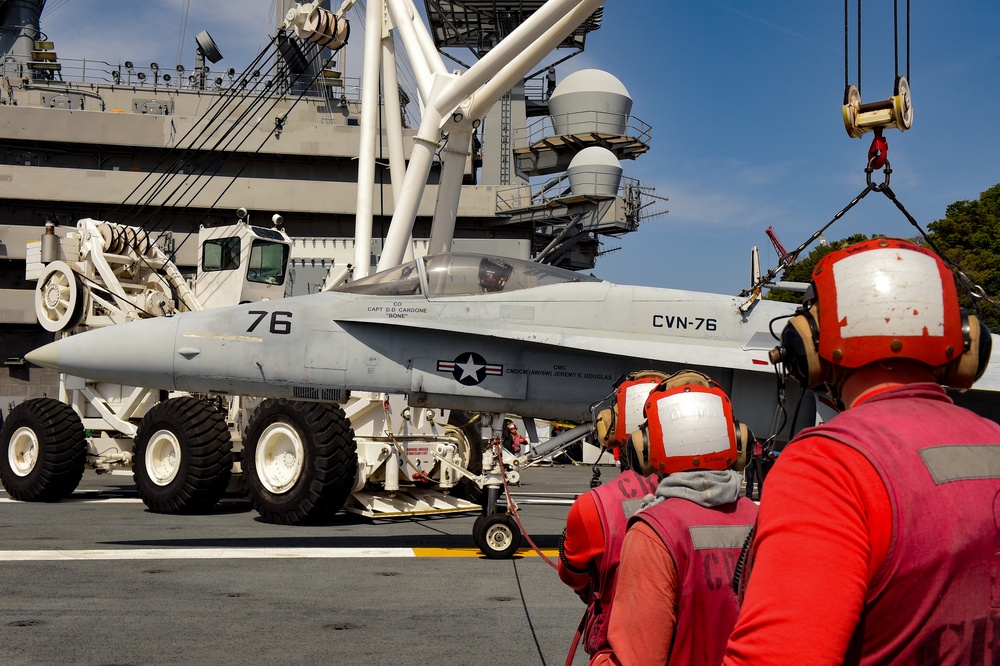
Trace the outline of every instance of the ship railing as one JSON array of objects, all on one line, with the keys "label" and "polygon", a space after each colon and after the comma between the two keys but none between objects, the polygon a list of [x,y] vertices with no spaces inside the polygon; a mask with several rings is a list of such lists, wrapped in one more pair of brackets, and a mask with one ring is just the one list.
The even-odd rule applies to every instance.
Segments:
[{"label": "ship railing", "polygon": [[620,176],[620,181],[613,195],[609,192],[609,175],[605,170],[575,170],[573,174],[573,188],[570,187],[570,175],[565,173],[536,185],[516,185],[496,190],[496,211],[498,215],[521,210],[559,207],[570,201],[574,201],[584,198],[608,198],[615,196],[632,202],[639,193],[649,189],[642,187],[637,179],[625,176]]},{"label": "ship railing", "polygon": [[558,136],[575,136],[590,135],[631,137],[646,146],[650,146],[651,134],[651,126],[635,116],[599,110],[584,110],[565,114],[541,116],[527,125],[526,130],[528,144],[533,145],[548,138]]},{"label": "ship railing", "polygon": [[[206,65],[199,73],[196,68],[179,65],[167,67],[153,63],[143,66],[127,61],[123,63],[111,63],[102,60],[60,58],[61,69],[46,78],[36,79],[37,83],[53,84],[116,85],[164,90],[228,90],[239,87],[249,93],[265,93],[274,87],[274,81],[259,70],[245,74],[232,68],[213,69]],[[317,89],[325,96],[333,100],[360,101],[360,77],[323,76]]]}]

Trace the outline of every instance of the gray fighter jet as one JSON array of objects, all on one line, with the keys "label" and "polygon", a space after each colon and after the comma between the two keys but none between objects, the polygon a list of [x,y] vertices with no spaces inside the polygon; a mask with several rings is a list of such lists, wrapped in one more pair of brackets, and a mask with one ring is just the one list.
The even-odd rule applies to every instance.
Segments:
[{"label": "gray fighter jet", "polygon": [[[591,405],[608,395],[616,378],[635,370],[696,368],[715,378],[733,397],[735,415],[757,433],[770,433],[777,403],[774,374],[766,352],[776,344],[769,329],[773,320],[792,314],[789,304],[661,288],[617,285],[582,274],[522,260],[470,254],[451,253],[426,256],[327,292],[157,318],[91,331],[54,342],[27,355],[29,362],[93,380],[201,393],[213,392],[306,400],[342,401],[350,390],[408,393],[410,404],[553,419],[588,420]],[[815,421],[815,403],[800,410],[801,425]]]}]

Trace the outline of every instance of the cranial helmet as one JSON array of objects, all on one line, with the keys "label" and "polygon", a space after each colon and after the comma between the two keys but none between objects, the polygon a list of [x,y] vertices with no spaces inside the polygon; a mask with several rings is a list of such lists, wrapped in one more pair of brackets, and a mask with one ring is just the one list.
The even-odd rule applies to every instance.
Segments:
[{"label": "cranial helmet", "polygon": [[984,373],[991,350],[991,338],[986,325],[960,307],[953,274],[935,253],[906,241],[894,239],[872,239],[829,254],[819,261],[813,272],[812,285],[803,304],[782,331],[780,346],[771,352],[772,363],[783,362],[787,372],[809,388],[839,384],[846,372],[879,360],[906,359],[922,362],[936,371],[938,382],[958,389],[968,388]]},{"label": "cranial helmet", "polygon": [[647,421],[632,434],[631,445],[636,458],[643,472],[662,475],[691,470],[724,470],[731,467],[740,468],[752,436],[749,430],[733,418],[730,399],[717,383],[700,373],[685,371],[665,379],[648,396],[643,410]]},{"label": "cranial helmet", "polygon": [[628,442],[631,433],[637,429],[645,419],[643,409],[647,397],[652,390],[668,376],[664,373],[657,371],[642,371],[629,374],[616,384],[612,406],[597,413],[596,426],[599,442],[613,450]]}]

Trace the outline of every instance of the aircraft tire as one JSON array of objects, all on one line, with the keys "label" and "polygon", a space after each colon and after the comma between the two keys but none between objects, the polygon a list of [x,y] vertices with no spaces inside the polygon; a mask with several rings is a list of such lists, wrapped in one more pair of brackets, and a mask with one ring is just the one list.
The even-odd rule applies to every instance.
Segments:
[{"label": "aircraft tire", "polygon": [[513,517],[505,513],[494,513],[489,515],[481,515],[474,524],[473,532],[474,540],[481,551],[488,559],[508,559],[515,553],[520,546],[522,533]]},{"label": "aircraft tire", "polygon": [[[480,474],[482,470],[483,444],[484,444],[479,425],[479,415],[473,412],[461,411],[452,411],[449,415],[448,426],[458,430],[464,438],[468,450],[460,451],[463,461],[467,460],[466,469],[473,474]],[[483,489],[469,479],[464,477],[451,489],[451,494],[456,497],[477,503],[482,503]]]},{"label": "aircraft tire", "polygon": [[484,554],[486,553],[486,547],[482,540],[482,537],[484,533],[482,526],[483,521],[487,518],[487,514],[479,514],[474,523],[472,535],[473,536],[473,540],[477,548]]},{"label": "aircraft tire", "polygon": [[255,411],[247,426],[244,438],[243,473],[251,504],[267,523],[291,525],[314,523],[329,519],[342,508],[354,485],[358,466],[357,449],[352,428],[342,408],[331,404],[271,399],[264,401]]},{"label": "aircraft tire", "polygon": [[87,443],[82,422],[70,406],[52,398],[40,398],[25,401],[13,408],[0,429],[0,440],[5,444],[4,453],[0,461],[0,480],[10,496],[18,501],[55,502],[70,496],[81,480],[86,465]]},{"label": "aircraft tire", "polygon": [[210,510],[224,494],[231,478],[233,458],[231,437],[224,416],[210,403],[191,397],[178,397],[156,404],[143,418],[136,433],[133,455],[133,475],[138,494],[149,510],[155,513],[174,514],[200,513]]}]

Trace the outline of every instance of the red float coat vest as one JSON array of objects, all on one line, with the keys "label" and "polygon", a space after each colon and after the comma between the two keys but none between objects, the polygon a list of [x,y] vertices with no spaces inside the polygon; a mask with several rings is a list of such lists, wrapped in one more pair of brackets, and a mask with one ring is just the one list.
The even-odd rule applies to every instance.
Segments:
[{"label": "red float coat vest", "polygon": [[622,544],[630,517],[640,509],[644,497],[655,492],[657,481],[655,476],[644,477],[631,470],[626,470],[612,481],[590,491],[595,503],[603,532],[605,546],[603,555],[594,572],[584,621],[583,644],[589,655],[609,647],[607,639],[607,629],[615,588]]},{"label": "red float coat vest", "polygon": [[686,499],[669,498],[640,512],[631,520],[647,522],[664,542],[675,564],[679,588],[677,594],[676,623],[669,658],[669,664],[716,666],[722,662],[728,639],[736,622],[739,610],[737,598],[732,586],[734,570],[742,548],[756,519],[757,505],[745,496],[735,502],[717,507],[707,508]]},{"label": "red float coat vest", "polygon": [[[874,395],[821,426],[803,431],[798,437],[823,436],[853,447],[869,460],[884,480],[891,505],[894,529],[885,560],[869,584],[866,602],[844,663],[853,664],[1000,664],[1000,425],[953,404],[942,389],[934,383],[911,384]],[[831,572],[831,584],[836,585],[836,572]]]}]

